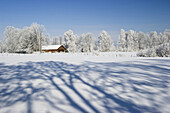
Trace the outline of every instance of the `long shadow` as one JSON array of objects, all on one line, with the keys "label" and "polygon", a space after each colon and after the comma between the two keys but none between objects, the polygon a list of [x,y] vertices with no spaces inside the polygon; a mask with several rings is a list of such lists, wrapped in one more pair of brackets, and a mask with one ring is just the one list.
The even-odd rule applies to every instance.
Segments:
[{"label": "long shadow", "polygon": [[[65,96],[69,101],[72,106],[79,109],[79,110],[83,112],[88,112],[82,108],[72,100],[70,96],[55,83],[52,79],[55,77],[59,78],[64,82],[66,86],[75,92],[83,101],[87,106],[91,108],[94,112],[99,113],[101,112],[99,111],[85,98],[74,86],[73,78],[71,74],[69,77],[70,84],[69,82],[69,84],[65,81],[60,74],[56,74],[58,75],[53,75],[50,77],[47,76],[51,81],[54,86],[65,95]],[[56,67],[61,70],[61,71],[65,73],[60,66],[62,63],[58,63],[60,64],[59,66],[57,62],[57,66],[54,62],[49,63],[54,65],[48,65],[48,67],[50,67],[52,69],[56,69]],[[52,70],[56,73],[58,73],[58,71],[54,70]],[[42,63],[41,65],[43,65]]]},{"label": "long shadow", "polygon": [[56,84],[53,80],[53,78],[49,77],[49,79],[56,88],[58,90],[63,94],[73,107],[79,110],[84,113],[87,113],[87,111],[77,104],[69,95],[70,94],[66,94],[68,93],[66,92]]},{"label": "long shadow", "polygon": [[[99,113],[100,113],[87,99],[76,89],[74,85],[73,78],[72,76],[74,75],[70,74],[69,81],[70,81],[70,85],[62,78],[60,78],[65,84],[67,86],[71,89],[83,100],[85,104],[91,108],[94,112]],[[61,67],[60,69],[65,72]]]},{"label": "long shadow", "polygon": [[[77,111],[85,113],[89,112],[89,108],[93,112],[97,113],[102,112],[106,112],[110,113],[118,111],[119,112],[131,112],[135,113],[150,112],[158,113],[161,112],[161,103],[158,101],[153,101],[152,95],[166,94],[164,99],[169,98],[167,89],[169,88],[170,78],[170,72],[169,65],[164,65],[164,67],[159,67],[159,65],[154,66],[148,61],[148,65],[146,65],[141,61],[138,65],[137,61],[134,63],[129,62],[109,63],[83,62],[85,63],[78,65],[69,64],[67,63],[50,61],[46,62],[28,62],[21,65],[6,65],[0,62],[0,109],[7,107],[10,109],[19,102],[27,103],[27,113],[34,113],[34,109],[33,105],[34,101],[41,101],[49,104],[49,106],[57,111],[64,112],[70,112],[69,110],[63,108],[59,106],[64,103],[55,103],[59,101],[63,101],[58,97],[53,99],[49,98],[49,94],[53,87],[62,94],[67,102],[69,102],[69,106],[73,108]],[[151,102],[153,102],[151,106],[141,104],[137,104],[131,100],[138,101],[134,97],[125,98],[120,95],[132,93],[135,95],[139,94],[147,96],[147,98],[141,97],[142,98]],[[87,86],[92,90],[87,89],[83,90],[91,96],[96,98],[94,99],[86,96],[81,92],[79,88],[75,87],[77,81],[81,82],[79,84]],[[62,85],[66,87],[71,90],[74,94],[80,98],[83,103],[88,109],[81,105],[80,102],[76,101],[74,96],[66,91],[62,86]],[[160,92],[154,92],[148,91],[141,86],[151,87],[158,90],[161,88]],[[114,91],[117,91],[116,86],[122,87],[124,91],[119,91],[119,93],[114,93]],[[63,82],[61,84],[57,83],[54,79],[56,78]],[[146,81],[141,81],[133,79],[134,77],[143,79]],[[49,87],[44,86],[45,82]],[[131,88],[131,92],[126,89]],[[58,95],[51,94],[55,97]],[[35,81],[43,81],[39,83]],[[166,62],[170,60],[168,60],[161,62]],[[135,70],[135,69],[139,69],[140,71]],[[133,68],[134,70],[128,70]],[[104,96],[100,96],[101,93]],[[98,101],[101,104],[97,104]],[[110,88],[112,90],[107,90]],[[153,73],[149,73],[152,71]],[[114,105],[110,104],[114,103]],[[103,108],[102,110],[99,108]]]},{"label": "long shadow", "polygon": [[[32,81],[36,79],[44,79],[40,76],[36,76],[36,77],[29,74],[29,73],[33,71],[34,69],[33,67],[29,65],[23,66],[24,65],[14,66],[6,66],[1,64],[0,67],[0,82],[1,86],[0,91],[0,108],[1,108],[14,105],[18,103],[19,102],[27,102],[27,111],[28,113],[32,113],[32,95],[38,92],[45,90],[46,89],[42,87],[38,88],[34,87],[31,82],[26,82],[28,81]],[[22,84],[22,82],[25,82],[25,84]],[[28,89],[29,91],[26,90]]]},{"label": "long shadow", "polygon": [[112,95],[107,93],[99,87],[94,85],[92,85],[87,82],[86,82],[74,73],[73,73],[68,70],[66,70],[61,67],[60,68],[61,70],[68,74],[73,76],[77,79],[79,80],[83,83],[95,90],[96,90],[101,93],[105,95],[105,98],[109,98],[113,100],[115,102],[123,107],[127,108],[129,112],[141,113],[140,112],[140,111],[134,107],[137,107],[133,104],[129,102],[125,102],[121,100],[118,99]]}]

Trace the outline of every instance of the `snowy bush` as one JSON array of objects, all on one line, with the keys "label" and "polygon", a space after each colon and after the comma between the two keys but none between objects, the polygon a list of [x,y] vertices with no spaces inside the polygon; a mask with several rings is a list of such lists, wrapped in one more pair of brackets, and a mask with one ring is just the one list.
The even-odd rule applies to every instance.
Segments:
[{"label": "snowy bush", "polygon": [[148,49],[146,50],[142,50],[137,53],[137,56],[144,57],[170,57],[170,44],[169,43],[165,43],[165,44],[160,45],[153,48]]},{"label": "snowy bush", "polygon": [[142,57],[156,57],[156,54],[155,49],[151,48],[151,49],[144,50],[140,50],[137,54],[137,56]]},{"label": "snowy bush", "polygon": [[157,56],[162,57],[170,57],[170,44],[168,43],[164,43],[166,44],[163,44],[159,46],[156,48],[156,52]]},{"label": "snowy bush", "polygon": [[94,54],[92,55],[99,56],[99,52],[97,51],[93,51],[92,53]]}]

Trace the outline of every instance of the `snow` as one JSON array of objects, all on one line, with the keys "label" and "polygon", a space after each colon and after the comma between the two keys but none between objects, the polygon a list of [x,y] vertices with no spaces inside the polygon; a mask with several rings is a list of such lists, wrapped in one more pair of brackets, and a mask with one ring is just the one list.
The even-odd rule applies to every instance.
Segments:
[{"label": "snow", "polygon": [[87,53],[82,54],[80,53],[71,54],[73,53],[54,53],[32,54],[0,54],[0,113],[72,113],[86,112],[93,113],[108,113],[112,112],[119,113],[126,113],[130,112],[139,113],[153,112],[156,113],[161,112],[166,113],[170,113],[170,58],[162,58],[152,57],[146,58],[136,57],[135,54],[130,52],[126,53],[106,53],[99,53],[98,56]]},{"label": "snow", "polygon": [[62,45],[49,45],[45,46],[42,46],[42,50],[53,50],[57,49]]}]

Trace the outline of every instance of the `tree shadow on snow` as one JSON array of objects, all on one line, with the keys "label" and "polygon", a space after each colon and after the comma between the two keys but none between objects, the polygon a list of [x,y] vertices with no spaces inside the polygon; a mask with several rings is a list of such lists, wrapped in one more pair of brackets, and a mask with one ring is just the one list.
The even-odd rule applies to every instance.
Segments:
[{"label": "tree shadow on snow", "polygon": [[[170,83],[170,68],[166,65],[162,66],[156,65],[153,66],[152,63],[145,61],[145,63],[136,61],[136,62],[103,63],[89,62],[85,62],[79,65],[75,65],[62,62],[47,61],[49,62],[30,62],[24,63],[20,65],[6,65],[0,62],[0,109],[4,108],[9,107],[9,109],[14,105],[18,104],[19,102],[26,103],[28,109],[24,112],[30,113],[34,113],[34,104],[37,102],[43,102],[47,104],[51,109],[62,112],[75,112],[65,108],[69,107],[70,107],[76,111],[85,113],[90,112],[100,113],[101,112],[106,112],[110,113],[118,111],[119,112],[131,112],[135,113],[148,112],[161,112],[162,103],[154,98],[160,95],[165,95],[161,98],[165,100],[169,98],[167,89],[169,88],[168,84]],[[49,108],[46,112],[50,112]]]}]

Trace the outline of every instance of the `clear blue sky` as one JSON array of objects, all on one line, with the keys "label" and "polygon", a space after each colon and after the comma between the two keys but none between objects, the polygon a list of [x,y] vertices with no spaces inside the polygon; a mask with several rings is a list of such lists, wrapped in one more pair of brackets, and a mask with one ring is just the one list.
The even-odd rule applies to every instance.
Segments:
[{"label": "clear blue sky", "polygon": [[63,35],[64,32],[70,29],[72,29],[74,33],[80,35],[81,33],[92,32],[96,37],[100,32],[101,30],[105,30],[109,32],[115,41],[116,40],[121,28],[128,30],[132,29],[138,31],[148,32],[153,31],[162,32],[166,29],[170,29],[170,0],[0,0],[0,39],[2,39],[4,30],[6,26],[12,26],[21,28],[25,26],[30,26],[32,22],[36,22],[39,24],[43,24],[48,32],[51,36],[56,36]]}]

